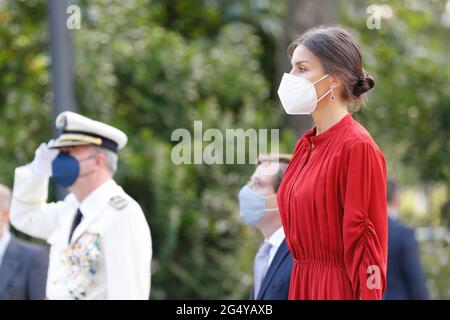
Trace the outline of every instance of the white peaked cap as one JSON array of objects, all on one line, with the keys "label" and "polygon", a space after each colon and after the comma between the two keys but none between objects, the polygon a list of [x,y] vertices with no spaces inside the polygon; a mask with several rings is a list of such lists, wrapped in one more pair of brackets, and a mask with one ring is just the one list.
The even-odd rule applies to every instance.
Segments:
[{"label": "white peaked cap", "polygon": [[88,145],[90,144],[97,145],[116,152],[124,147],[127,143],[127,135],[122,131],[114,127],[104,123],[90,119],[74,112],[67,111],[60,113],[56,119],[56,127],[62,131],[61,135],[48,147],[53,148],[58,148],[81,145]]}]

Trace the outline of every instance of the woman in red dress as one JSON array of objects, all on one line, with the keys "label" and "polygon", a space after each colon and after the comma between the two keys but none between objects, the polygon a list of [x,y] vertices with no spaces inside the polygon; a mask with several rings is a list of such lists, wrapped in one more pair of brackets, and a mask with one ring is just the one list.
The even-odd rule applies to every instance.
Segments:
[{"label": "woman in red dress", "polygon": [[341,27],[317,28],[309,31],[289,46],[292,68],[290,74],[284,74],[278,93],[284,109],[290,114],[311,114],[315,124],[296,144],[292,159],[278,192],[279,209],[286,235],[286,241],[294,259],[290,286],[289,299],[381,299],[386,287],[387,243],[386,175],[386,166],[383,154],[364,127],[352,118],[351,112],[356,111],[364,98],[364,94],[374,86],[374,79],[363,71],[360,49],[353,37]]}]

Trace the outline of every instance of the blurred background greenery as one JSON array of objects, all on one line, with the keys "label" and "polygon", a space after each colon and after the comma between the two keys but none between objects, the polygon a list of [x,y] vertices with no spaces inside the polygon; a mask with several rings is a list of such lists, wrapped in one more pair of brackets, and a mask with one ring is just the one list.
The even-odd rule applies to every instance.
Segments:
[{"label": "blurred background greenery", "polygon": [[[178,128],[193,129],[193,120],[203,120],[203,128],[256,128],[281,128],[280,151],[291,152],[299,136],[313,125],[309,117],[286,117],[275,94],[282,74],[289,71],[289,63],[285,51],[290,40],[310,27],[320,24],[339,24],[349,29],[359,40],[363,49],[366,70],[375,77],[376,85],[366,106],[355,117],[365,125],[383,150],[388,163],[389,175],[400,182],[404,189],[401,216],[409,225],[423,228],[447,227],[450,222],[441,212],[442,204],[450,198],[450,78],[449,54],[450,0],[346,1],[188,0],[81,0],[71,2],[80,6],[82,14],[81,29],[72,31],[75,61],[76,100],[81,113],[118,126],[129,134],[129,146],[120,154],[121,162],[117,180],[143,207],[151,227],[154,245],[153,276],[151,299],[246,299],[250,293],[253,257],[262,237],[258,232],[243,225],[238,218],[237,192],[254,170],[254,165],[175,165],[169,160],[172,148],[171,133]],[[0,5],[0,183],[12,185],[14,168],[31,161],[36,146],[52,137],[53,123],[48,24],[45,0],[1,0]],[[433,299],[450,299],[450,268],[448,239],[421,237],[421,251]],[[370,30],[367,25],[369,5],[381,19],[381,28]]]}]

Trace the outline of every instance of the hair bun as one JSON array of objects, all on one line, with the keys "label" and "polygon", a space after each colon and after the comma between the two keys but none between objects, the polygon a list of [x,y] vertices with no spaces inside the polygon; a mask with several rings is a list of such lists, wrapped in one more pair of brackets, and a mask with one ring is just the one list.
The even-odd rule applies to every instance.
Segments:
[{"label": "hair bun", "polygon": [[353,92],[353,94],[357,97],[358,97],[368,91],[374,87],[375,83],[374,79],[371,76],[364,72],[362,78],[358,80],[354,87]]}]

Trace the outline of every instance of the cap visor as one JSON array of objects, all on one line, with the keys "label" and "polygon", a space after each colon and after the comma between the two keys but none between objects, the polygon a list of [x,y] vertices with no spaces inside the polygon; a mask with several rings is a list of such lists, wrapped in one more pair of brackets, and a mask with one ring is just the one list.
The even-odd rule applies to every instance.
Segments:
[{"label": "cap visor", "polygon": [[84,141],[73,141],[67,140],[65,141],[55,141],[53,144],[49,145],[49,148],[52,149],[56,149],[65,147],[69,147],[85,145],[89,145],[92,144]]}]

